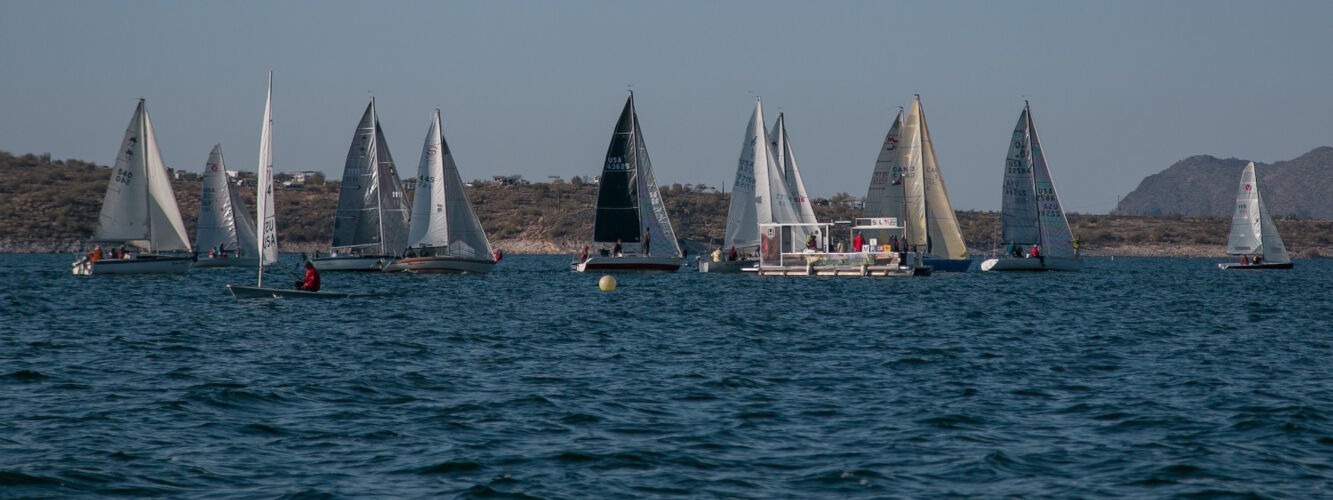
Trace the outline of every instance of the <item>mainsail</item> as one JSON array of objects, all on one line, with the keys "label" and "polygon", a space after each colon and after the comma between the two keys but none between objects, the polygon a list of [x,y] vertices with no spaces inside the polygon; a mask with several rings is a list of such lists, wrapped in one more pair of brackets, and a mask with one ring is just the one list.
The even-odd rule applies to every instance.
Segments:
[{"label": "mainsail", "polygon": [[[878,154],[863,207],[863,217],[872,218],[895,218],[900,221],[904,220],[905,199],[901,183],[899,160],[900,156],[899,148],[903,114],[900,110],[886,135]],[[886,241],[890,233],[886,231],[866,235],[882,242]]]},{"label": "mainsail", "polygon": [[269,74],[264,114],[261,130],[261,136],[257,169],[257,220],[261,226],[259,233],[262,237],[257,238],[258,252],[260,259],[260,269],[259,286],[262,286],[262,266],[278,263],[278,250],[276,232],[276,223],[273,196],[272,115],[271,99],[272,95],[272,73]]},{"label": "mainsail", "polygon": [[160,152],[144,98],[140,100],[122,142],[100,212],[95,237],[98,241],[126,243],[153,252],[191,251],[190,245]]},{"label": "mainsail", "polygon": [[1243,170],[1236,198],[1236,209],[1233,215],[1231,231],[1229,235],[1227,252],[1234,255],[1249,254],[1262,254],[1265,261],[1276,264],[1290,262],[1290,258],[1259,192],[1254,163],[1250,162]]},{"label": "mainsail", "polygon": [[456,162],[443,135],[440,112],[436,110],[423,146],[419,167],[409,235],[409,247],[447,248],[447,255],[474,258],[491,258],[492,250],[480,222],[466,196]]},{"label": "mainsail", "polygon": [[606,243],[641,243],[643,231],[647,231],[655,244],[649,244],[652,255],[667,255],[679,257],[680,250],[657,185],[652,173],[651,163],[634,108],[633,94],[631,92],[617,122],[606,156],[600,181],[594,223],[593,242]]},{"label": "mainsail", "polygon": [[1002,225],[1002,239],[1006,244],[1011,243],[1024,245],[1041,244],[1041,237],[1037,219],[1033,172],[1029,109],[1026,104],[1014,129],[1006,160],[1006,166],[1003,181],[1003,189],[1001,219]]},{"label": "mainsail", "polygon": [[332,246],[334,250],[356,250],[384,255],[398,255],[407,245],[410,209],[376,114],[374,102],[372,98],[358,125],[346,158],[333,232]]},{"label": "mainsail", "polygon": [[765,129],[761,103],[756,101],[742,144],[728,212],[728,221],[723,242],[726,246],[740,248],[756,247],[760,245],[759,224],[798,222],[779,164],[775,161]]}]

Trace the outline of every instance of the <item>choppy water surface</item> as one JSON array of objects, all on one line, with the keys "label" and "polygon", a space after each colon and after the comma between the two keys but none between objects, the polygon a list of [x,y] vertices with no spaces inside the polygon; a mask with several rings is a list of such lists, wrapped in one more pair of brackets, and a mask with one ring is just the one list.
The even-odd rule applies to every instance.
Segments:
[{"label": "choppy water surface", "polygon": [[1333,261],[1299,261],[1294,272],[1221,272],[1208,260],[1137,259],[1091,260],[1083,274],[944,274],[920,279],[828,279],[709,275],[622,275],[615,293],[598,292],[597,276],[569,273],[566,257],[509,257],[487,276],[325,275],[325,289],[354,293],[349,301],[236,301],[224,290],[224,283],[252,284],[251,270],[198,270],[171,277],[73,277],[67,256],[0,256],[0,496],[99,494],[316,495],[626,497],[690,494],[735,497],[1008,495],[1047,496],[1246,494],[1305,497],[1333,495],[1333,378],[1330,285]]}]

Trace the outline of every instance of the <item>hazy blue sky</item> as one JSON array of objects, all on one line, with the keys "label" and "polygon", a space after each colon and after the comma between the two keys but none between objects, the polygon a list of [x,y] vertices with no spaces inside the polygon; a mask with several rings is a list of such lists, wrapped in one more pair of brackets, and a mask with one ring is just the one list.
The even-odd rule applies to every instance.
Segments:
[{"label": "hazy blue sky", "polygon": [[1144,177],[1194,153],[1276,162],[1333,142],[1333,2],[1190,1],[892,2],[609,1],[365,2],[337,1],[4,1],[0,18],[0,149],[111,163],[138,96],[146,97],[168,166],[200,171],[213,143],[222,143],[229,169],[255,169],[266,71],[275,71],[275,157],[278,171],[319,170],[339,177],[355,124],[372,94],[401,173],[414,176],[432,108],[442,108],[446,134],[466,180],[515,173],[531,179],[597,174],[627,88],[631,84],[659,183],[731,183],[754,94],[762,96],[769,124],[782,109],[809,192],[817,197],[845,191],[863,197],[878,148],[897,108],[921,93],[947,185],[956,208],[998,210],[1006,144],[1025,97],[1029,98],[1062,200],[1071,211],[1105,212]]}]

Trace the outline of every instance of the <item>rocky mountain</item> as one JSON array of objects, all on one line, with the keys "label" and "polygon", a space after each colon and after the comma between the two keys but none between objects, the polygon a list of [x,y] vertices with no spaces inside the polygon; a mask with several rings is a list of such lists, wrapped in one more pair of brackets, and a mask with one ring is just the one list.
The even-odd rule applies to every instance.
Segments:
[{"label": "rocky mountain", "polygon": [[[1236,189],[1240,174],[1248,161],[1234,158],[1223,159],[1201,154],[1181,160],[1160,173],[1145,178],[1137,188],[1122,199],[1115,210],[1116,215],[1163,216],[1167,215],[1229,217],[1233,211]],[[1333,219],[1333,147],[1319,147],[1294,159],[1270,164],[1255,163],[1262,196],[1273,215],[1306,218]]]}]

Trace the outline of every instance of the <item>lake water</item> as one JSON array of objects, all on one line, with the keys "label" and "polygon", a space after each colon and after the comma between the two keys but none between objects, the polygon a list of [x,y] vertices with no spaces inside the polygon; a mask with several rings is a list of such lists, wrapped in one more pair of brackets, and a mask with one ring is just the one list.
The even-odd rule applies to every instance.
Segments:
[{"label": "lake water", "polygon": [[[1333,301],[1333,261],[1298,261],[1294,271],[1221,272],[1210,259],[1089,259],[1084,273],[942,275],[902,279],[761,278],[747,275],[620,275],[616,292],[599,292],[598,275],[569,273],[566,257],[509,256],[487,276],[324,274],[325,289],[355,294],[344,301],[235,301],[224,288],[226,283],[253,284],[253,270],[193,270],[185,276],[75,277],[69,271],[70,255],[0,255],[0,497],[99,494],[243,496],[440,496],[627,497],[693,495],[734,497],[1145,496],[1244,494],[1302,497],[1333,496]],[[295,278],[271,271],[269,282],[285,284]]]}]

